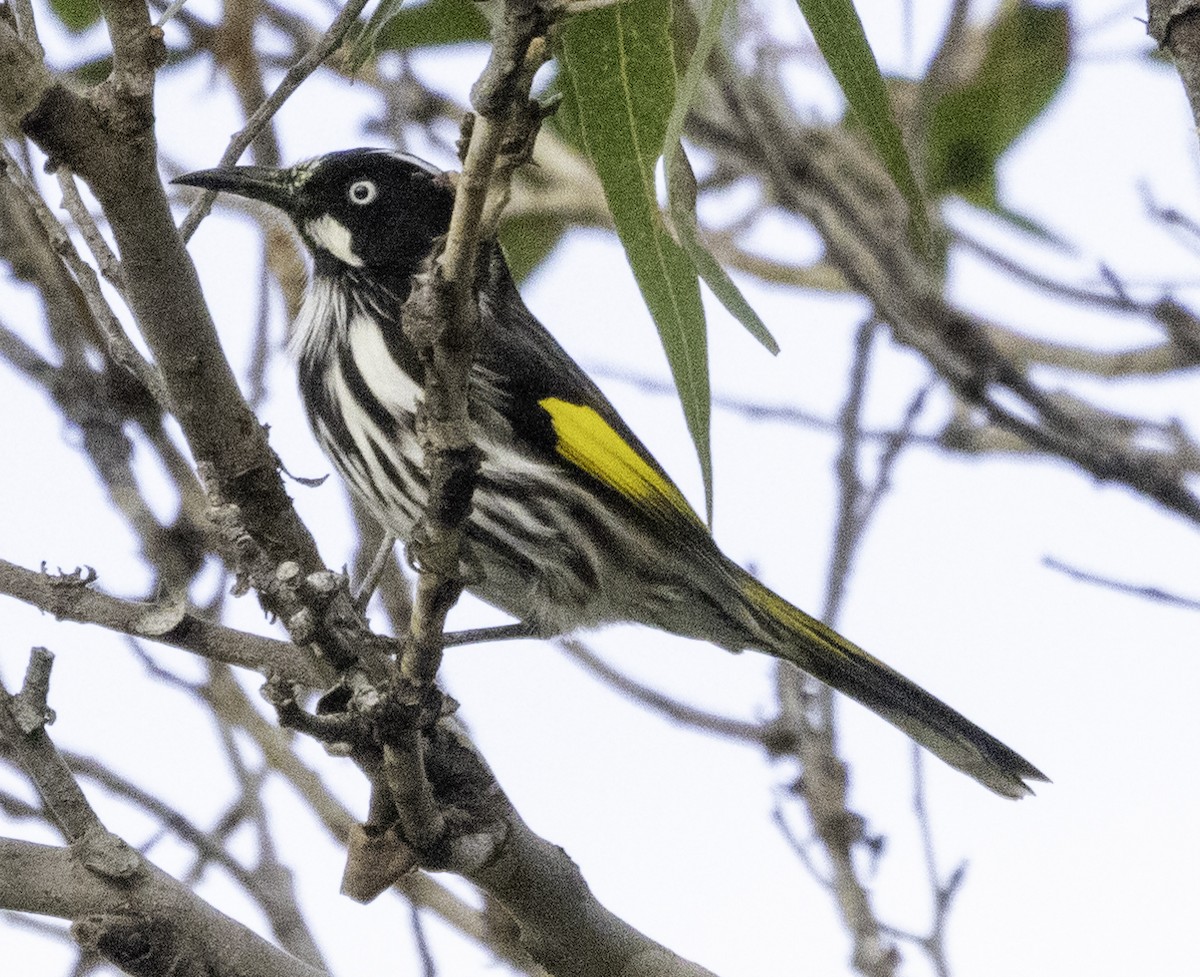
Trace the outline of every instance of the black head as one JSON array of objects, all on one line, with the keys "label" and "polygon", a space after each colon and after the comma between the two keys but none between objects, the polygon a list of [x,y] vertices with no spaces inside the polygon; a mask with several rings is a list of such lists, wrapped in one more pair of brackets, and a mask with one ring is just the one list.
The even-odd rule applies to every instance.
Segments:
[{"label": "black head", "polygon": [[246,166],[217,168],[184,175],[173,182],[232,193],[268,203],[288,213],[314,257],[317,273],[335,273],[348,267],[369,269],[379,275],[410,275],[429,252],[434,239],[448,231],[454,193],[442,173],[416,157],[386,150],[356,149],[328,154],[286,169]]}]

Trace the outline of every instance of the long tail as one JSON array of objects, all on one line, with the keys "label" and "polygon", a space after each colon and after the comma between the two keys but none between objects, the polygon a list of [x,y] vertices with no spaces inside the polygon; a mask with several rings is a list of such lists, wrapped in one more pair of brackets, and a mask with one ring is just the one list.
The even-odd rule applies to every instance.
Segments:
[{"label": "long tail", "polygon": [[747,574],[739,570],[739,586],[770,644],[761,649],[792,663],[838,691],[852,697],[904,732],[914,741],[1000,795],[1016,799],[1033,792],[1026,781],[1048,781],[1047,777],[1021,756],[932,695],[803,611],[799,610]]}]

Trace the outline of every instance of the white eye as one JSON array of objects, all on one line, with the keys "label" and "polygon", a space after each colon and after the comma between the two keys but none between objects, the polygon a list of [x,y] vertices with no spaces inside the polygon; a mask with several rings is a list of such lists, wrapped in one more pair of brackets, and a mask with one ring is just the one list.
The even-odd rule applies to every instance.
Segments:
[{"label": "white eye", "polygon": [[377,186],[373,181],[366,179],[360,179],[351,184],[348,190],[348,197],[351,202],[360,206],[369,204],[375,200],[378,194]]}]

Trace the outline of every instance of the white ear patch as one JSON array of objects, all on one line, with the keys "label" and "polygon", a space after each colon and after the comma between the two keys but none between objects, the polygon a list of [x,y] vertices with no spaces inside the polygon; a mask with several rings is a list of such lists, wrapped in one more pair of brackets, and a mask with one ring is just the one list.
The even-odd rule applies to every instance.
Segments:
[{"label": "white ear patch", "polygon": [[314,245],[321,248],[343,263],[355,267],[363,267],[364,263],[352,250],[352,234],[346,227],[328,213],[317,219],[306,222],[304,228],[305,236],[309,238]]}]

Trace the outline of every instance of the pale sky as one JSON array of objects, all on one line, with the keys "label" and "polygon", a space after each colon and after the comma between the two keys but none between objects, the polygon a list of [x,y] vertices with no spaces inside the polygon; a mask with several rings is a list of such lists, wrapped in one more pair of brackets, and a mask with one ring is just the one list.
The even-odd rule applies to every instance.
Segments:
[{"label": "pale sky", "polygon": [[[1048,556],[1129,581],[1200,597],[1195,528],[1120,488],[1099,485],[1057,461],[960,457],[917,446],[906,453],[855,565],[840,625],[847,634],[1013,746],[1052,777],[1035,798],[1009,804],[931,758],[925,765],[940,871],[970,863],[948,930],[953,973],[976,977],[1171,974],[1195,969],[1188,934],[1200,909],[1196,691],[1200,684],[1197,614],[1076,583],[1042,565]],[[451,650],[441,674],[501,783],[533,829],[566,849],[606,905],[663,944],[726,977],[848,973],[847,940],[828,898],[790,850],[769,815],[795,771],[747,748],[678,728],[604,690],[547,644],[520,642]],[[1008,202],[1078,245],[1064,258],[953,206],[950,216],[1035,265],[1095,284],[1101,261],[1136,286],[1164,278],[1193,285],[1176,293],[1196,306],[1196,253],[1146,219],[1141,184],[1160,202],[1200,216],[1195,132],[1176,76],[1131,56],[1146,45],[1138,5],[1095,0],[1074,5],[1077,27],[1108,23],[1078,40],[1085,57],[1045,120],[1008,158],[1001,175]],[[48,645],[58,656],[50,701],[60,716],[51,733],[60,746],[89,752],[180,803],[200,824],[213,825],[228,798],[228,775],[207,722],[174,691],[148,682],[121,638],[63,624],[7,599],[0,603],[0,674],[12,689],[31,645]],[[812,612],[820,608],[835,500],[832,435],[717,409],[713,426],[717,541],[780,593]],[[11,471],[0,508],[0,556],[27,566],[93,564],[105,590],[141,598],[148,583],[129,533],[108,511],[95,477],[39,393],[6,378],[0,451]],[[836,416],[862,302],[743,284],[784,351],[774,360],[714,305],[710,325],[715,393]],[[667,377],[665,359],[616,243],[601,233],[576,233],[523,289],[531,307],[585,367]],[[336,895],[342,856],[285,788],[268,781],[285,860],[303,866],[303,903],[337,975],[416,971],[406,907],[388,895],[365,909]],[[888,842],[872,880],[880,917],[899,928],[924,929],[929,900],[912,813],[909,742],[859,706],[841,708],[843,749],[853,768],[853,805]],[[626,626],[588,637],[592,645],[628,673],[689,702],[747,719],[771,712],[770,662]],[[965,305],[1034,334],[1118,349],[1154,338],[1142,327],[1036,297],[966,257],[955,262],[954,295]],[[191,246],[234,369],[247,365],[260,256],[250,222],[219,214],[202,225]],[[228,92],[197,102],[212,76],[200,66],[164,75],[158,100],[164,152],[188,167],[213,166],[238,123]],[[279,116],[286,160],[379,141],[361,132],[364,92],[315,77]],[[697,469],[677,402],[609,378],[601,385],[696,505],[702,505]],[[1200,425],[1195,374],[1171,381],[1100,383],[1062,375],[1041,378],[1121,409]],[[278,358],[260,414],[289,470],[312,477],[330,470],[306,430],[289,362]],[[890,426],[927,373],[921,362],[880,335],[866,422]],[[331,567],[348,561],[353,543],[336,476],[317,489],[290,488]],[[21,975],[64,974],[66,954],[0,917],[0,951]],[[467,977],[497,974],[499,965],[429,921],[439,972]],[[897,3],[860,3],[869,34],[886,69],[904,70]],[[367,794],[358,773],[309,744],[304,751],[359,813]],[[88,791],[111,829],[144,846],[155,828],[98,791]],[[481,64],[478,53],[421,65],[427,76],[461,93]],[[6,323],[28,322],[31,341],[43,342],[33,303],[1,282]],[[802,228],[763,228],[756,245],[786,255],[811,246]],[[209,872],[198,889],[227,912],[256,926],[224,879]],[[918,2],[917,58],[928,53],[945,4]],[[147,852],[166,871],[186,871],[188,854],[170,838]],[[232,604],[231,624],[269,630],[251,597]],[[451,622],[463,627],[499,620],[495,611],[465,600]],[[187,675],[200,674],[185,653],[150,647],[155,660]],[[950,405],[942,392],[927,407],[922,429],[935,431]],[[903,945],[905,975],[930,973],[919,951]],[[794,32],[795,9],[775,3],[767,16]],[[0,769],[0,786],[20,783]]]}]

